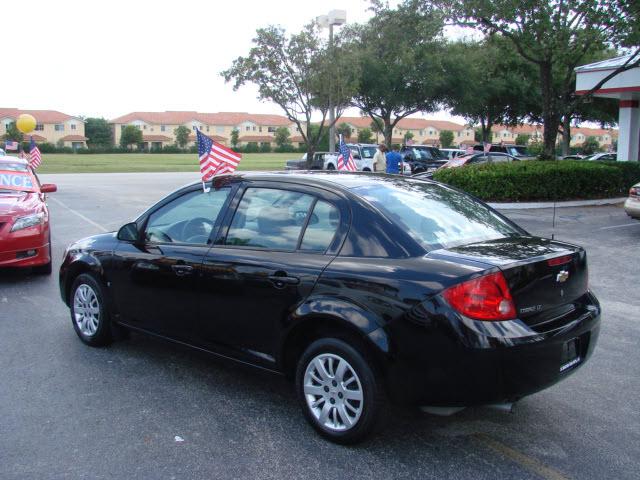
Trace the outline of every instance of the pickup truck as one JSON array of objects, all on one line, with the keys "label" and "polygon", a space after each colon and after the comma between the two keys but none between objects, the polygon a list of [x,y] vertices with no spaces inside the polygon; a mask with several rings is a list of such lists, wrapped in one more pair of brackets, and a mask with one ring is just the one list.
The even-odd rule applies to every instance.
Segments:
[{"label": "pickup truck", "polygon": [[[358,171],[373,171],[373,159],[377,146],[365,144],[346,144],[351,151]],[[332,154],[328,152],[315,152],[313,160],[310,169],[315,170],[337,170],[337,165],[338,153]],[[300,160],[289,160],[286,162],[285,169],[290,170],[302,170],[307,169],[306,163],[307,155],[305,153]]]}]

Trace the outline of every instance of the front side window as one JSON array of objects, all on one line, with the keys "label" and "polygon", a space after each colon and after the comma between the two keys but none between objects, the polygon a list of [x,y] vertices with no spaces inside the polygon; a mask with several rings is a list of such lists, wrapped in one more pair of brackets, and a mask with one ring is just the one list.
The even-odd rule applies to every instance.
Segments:
[{"label": "front side window", "polygon": [[207,244],[214,226],[221,218],[222,211],[230,191],[229,187],[207,192],[197,191],[187,193],[165,205],[151,214],[147,223],[145,234],[146,241],[157,243],[172,243]]},{"label": "front side window", "polygon": [[298,248],[299,238],[314,200],[313,196],[298,192],[268,188],[247,188],[235,213],[225,241],[226,245],[282,250],[294,250]]}]

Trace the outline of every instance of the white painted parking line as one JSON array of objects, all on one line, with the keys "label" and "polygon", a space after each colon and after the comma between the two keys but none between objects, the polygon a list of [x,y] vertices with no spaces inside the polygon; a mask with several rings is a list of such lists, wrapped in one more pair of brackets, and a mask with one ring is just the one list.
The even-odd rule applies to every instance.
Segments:
[{"label": "white painted parking line", "polygon": [[51,200],[63,207],[93,226],[97,228],[103,232],[107,232],[109,230],[90,219],[79,212],[69,207],[61,201],[53,197],[48,197],[47,200]]},{"label": "white painted parking line", "polygon": [[636,226],[640,225],[640,222],[634,222],[636,223],[632,223],[619,225],[612,226],[602,227],[598,230],[603,230],[619,228],[627,227],[632,226]]}]

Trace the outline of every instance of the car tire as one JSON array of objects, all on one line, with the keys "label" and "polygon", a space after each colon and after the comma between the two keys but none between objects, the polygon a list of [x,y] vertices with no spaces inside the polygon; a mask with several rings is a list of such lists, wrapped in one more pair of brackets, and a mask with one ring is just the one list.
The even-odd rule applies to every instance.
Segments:
[{"label": "car tire", "polygon": [[361,351],[345,341],[337,338],[322,338],[310,344],[299,359],[296,371],[296,389],[299,402],[307,420],[319,434],[333,442],[341,444],[351,444],[361,441],[374,430],[383,400],[382,383],[374,368]]},{"label": "car tire", "polygon": [[366,166],[363,170],[363,172],[371,172],[371,169],[367,167]]},{"label": "car tire", "polygon": [[111,328],[111,322],[105,290],[101,282],[92,275],[84,273],[78,276],[74,281],[71,288],[69,301],[72,324],[79,338],[87,345],[96,347],[105,346],[111,343],[113,339]]},{"label": "car tire", "polygon": [[329,164],[327,167],[327,170],[335,170],[336,168],[333,164]]}]

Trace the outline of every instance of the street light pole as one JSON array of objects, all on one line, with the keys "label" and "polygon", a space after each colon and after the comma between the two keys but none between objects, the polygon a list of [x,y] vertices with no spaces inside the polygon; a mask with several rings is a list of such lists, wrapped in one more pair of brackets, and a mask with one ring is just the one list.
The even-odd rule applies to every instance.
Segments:
[{"label": "street light pole", "polygon": [[[346,23],[346,11],[342,10],[332,10],[326,15],[319,16],[316,20],[321,27],[329,27],[329,51],[330,55],[333,55],[333,26]],[[330,125],[329,132],[329,149],[330,153],[335,153],[335,109],[333,101],[333,81],[330,76],[329,107],[329,121]]]},{"label": "street light pole", "polygon": [[[335,114],[332,95],[333,93],[333,80],[331,76],[330,79],[329,104],[329,120],[330,124],[329,135],[329,152],[333,154],[335,151]],[[331,56],[333,53],[333,23],[329,23],[329,49]]]}]

